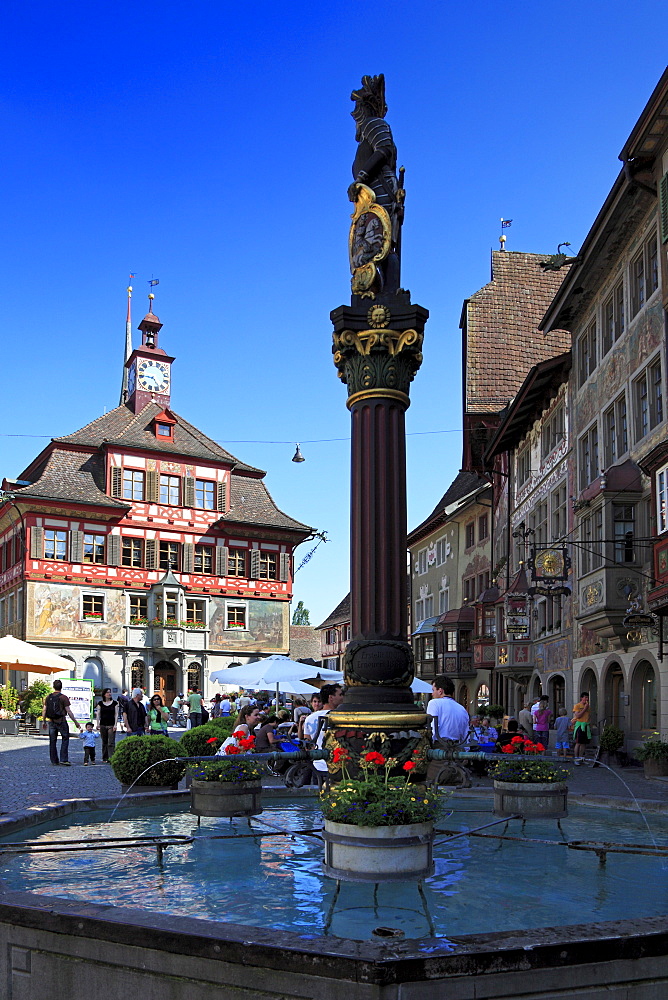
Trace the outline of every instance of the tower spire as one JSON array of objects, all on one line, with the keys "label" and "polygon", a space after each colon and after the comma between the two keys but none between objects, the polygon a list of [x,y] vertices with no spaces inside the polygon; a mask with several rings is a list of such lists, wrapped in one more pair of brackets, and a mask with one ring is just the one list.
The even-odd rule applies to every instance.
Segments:
[{"label": "tower spire", "polygon": [[126,340],[123,371],[122,386],[119,405],[123,404],[127,401],[128,395],[128,370],[127,363],[132,353],[131,305],[132,292],[133,290],[131,283],[136,274],[130,272],[127,290]]}]

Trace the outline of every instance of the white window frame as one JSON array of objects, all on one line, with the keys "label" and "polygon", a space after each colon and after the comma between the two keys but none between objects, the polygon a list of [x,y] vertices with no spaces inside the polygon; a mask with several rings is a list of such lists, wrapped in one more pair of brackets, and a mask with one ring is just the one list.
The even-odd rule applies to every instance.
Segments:
[{"label": "white window frame", "polygon": [[417,554],[417,569],[418,575],[422,575],[426,574],[427,570],[427,549],[426,547],[419,550]]},{"label": "white window frame", "polygon": [[[248,602],[242,600],[240,601],[230,600],[225,602],[225,622],[224,631],[237,632],[248,631]],[[237,626],[230,626],[228,623],[229,608],[244,608],[244,627],[240,628]]]},{"label": "white window frame", "polygon": [[436,565],[439,566],[446,562],[447,558],[447,538],[443,537],[436,542]]},{"label": "white window frame", "polygon": [[449,587],[439,588],[439,615],[446,613],[449,609]]},{"label": "white window frame", "polygon": [[[80,599],[80,621],[93,621],[101,623],[106,622],[107,618],[106,612],[107,610],[107,604],[106,595],[97,592],[84,590],[81,594]],[[84,608],[84,602],[86,598],[91,598],[97,601],[102,600],[102,618],[87,618]]]}]

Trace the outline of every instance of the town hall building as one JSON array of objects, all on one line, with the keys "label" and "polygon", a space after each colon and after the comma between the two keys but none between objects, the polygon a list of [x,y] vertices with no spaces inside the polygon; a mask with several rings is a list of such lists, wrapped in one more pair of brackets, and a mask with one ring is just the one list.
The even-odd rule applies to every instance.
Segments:
[{"label": "town hall building", "polygon": [[[109,686],[114,692],[137,685],[163,694],[169,704],[176,693],[198,685],[207,694],[210,671],[289,651],[289,617],[295,547],[311,535],[311,529],[278,509],[264,484],[264,472],[239,460],[171,409],[171,358],[158,343],[162,323],[152,311],[139,324],[143,342],[127,357],[122,404],[80,429],[52,441],[16,479],[2,482],[9,496],[0,503],[0,631],[48,648],[72,661],[72,675],[91,679],[96,690]],[[12,674],[11,682],[19,689],[27,676]]]}]

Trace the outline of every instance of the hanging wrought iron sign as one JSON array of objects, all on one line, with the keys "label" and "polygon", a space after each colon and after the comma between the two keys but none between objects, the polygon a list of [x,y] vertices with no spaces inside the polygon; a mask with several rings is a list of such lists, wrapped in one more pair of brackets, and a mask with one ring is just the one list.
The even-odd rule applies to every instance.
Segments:
[{"label": "hanging wrought iron sign", "polygon": [[654,630],[658,630],[659,621],[658,616],[652,613],[647,613],[642,611],[642,603],[640,597],[633,598],[629,597],[629,604],[626,615],[623,620],[624,627],[634,630],[645,628],[650,628]]},{"label": "hanging wrought iron sign", "polygon": [[528,595],[514,595],[505,598],[505,630],[508,636],[517,639],[530,639],[530,604]]},{"label": "hanging wrought iron sign", "polygon": [[568,554],[566,546],[558,547],[539,548],[533,545],[528,565],[531,571],[531,579],[534,583],[547,584],[566,581],[571,567],[571,560]]},{"label": "hanging wrought iron sign", "polygon": [[531,596],[543,596],[547,597],[560,596],[567,596],[571,594],[571,588],[566,586],[545,584],[528,589]]}]

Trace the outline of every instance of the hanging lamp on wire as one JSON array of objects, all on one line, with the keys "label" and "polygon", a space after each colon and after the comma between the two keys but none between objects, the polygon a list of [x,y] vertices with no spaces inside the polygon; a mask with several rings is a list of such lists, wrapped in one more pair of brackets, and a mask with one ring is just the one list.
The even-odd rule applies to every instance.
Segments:
[{"label": "hanging lamp on wire", "polygon": [[291,462],[300,463],[306,461],[300,450],[299,443],[296,443],[296,450]]}]

